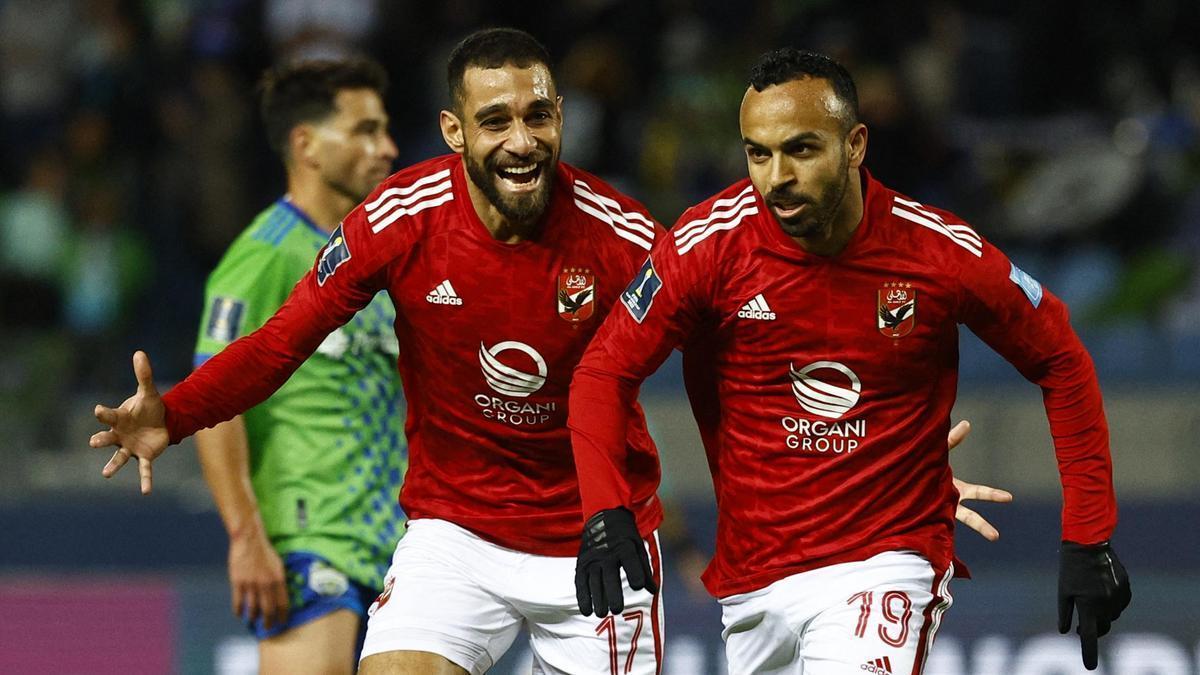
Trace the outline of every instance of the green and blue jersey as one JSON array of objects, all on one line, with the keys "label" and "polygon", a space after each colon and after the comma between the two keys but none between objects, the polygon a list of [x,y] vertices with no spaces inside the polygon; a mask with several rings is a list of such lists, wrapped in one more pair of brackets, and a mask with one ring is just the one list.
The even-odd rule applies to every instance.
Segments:
[{"label": "green and blue jersey", "polygon": [[[407,464],[400,382],[395,363],[398,351],[394,330],[395,310],[386,293],[380,293],[370,304],[326,338],[317,350],[276,393],[244,414],[250,450],[251,479],[267,533],[280,554],[303,551],[320,554],[357,583],[380,589],[405,517],[396,500]],[[259,328],[284,302],[294,285],[307,273],[329,236],[284,197],[258,215],[230,247],[207,281],[204,313],[195,352],[196,367],[238,338]]]}]

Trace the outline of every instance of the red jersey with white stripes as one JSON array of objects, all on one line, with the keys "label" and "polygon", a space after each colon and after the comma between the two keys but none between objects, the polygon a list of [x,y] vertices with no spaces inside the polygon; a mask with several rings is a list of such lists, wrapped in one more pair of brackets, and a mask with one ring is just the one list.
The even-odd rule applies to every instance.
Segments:
[{"label": "red jersey with white stripes", "polygon": [[943,570],[952,561],[955,500],[946,441],[957,382],[958,324],[965,324],[1043,390],[1064,488],[1063,537],[1084,544],[1107,540],[1116,522],[1106,421],[1092,362],[1069,325],[1066,307],[953,214],[921,204],[884,187],[863,171],[865,214],[846,249],[832,258],[808,254],[784,233],[748,179],[684,213],[672,234],[662,238],[622,299],[628,311],[613,311],[577,369],[571,395],[573,444],[582,481],[584,514],[630,502],[632,484],[620,468],[625,463],[623,406],[675,345],[683,345],[685,380],[712,470],[719,514],[716,554],[703,579],[717,597],[758,589],[790,574],[835,563],[862,560],[885,550],[914,549]]},{"label": "red jersey with white stripes", "polygon": [[[397,307],[398,366],[408,404],[406,426],[411,461],[399,501],[410,518],[443,518],[509,548],[542,555],[571,556],[578,552],[582,511],[566,419],[568,390],[573,370],[590,339],[662,230],[639,205],[590,174],[560,163],[547,213],[537,238],[510,245],[494,240],[471,206],[461,157],[453,155],[426,161],[391,176],[341,223],[309,274],[301,280],[279,312],[258,331],[229,346],[164,396],[171,442],[247,410],[279,387],[334,329],[344,323],[384,289]],[[656,494],[659,466],[640,408],[630,406],[621,474],[631,483],[631,504],[643,533],[651,533],[662,517]],[[345,396],[370,397],[382,395],[368,388]],[[361,433],[348,420],[346,434]]]}]

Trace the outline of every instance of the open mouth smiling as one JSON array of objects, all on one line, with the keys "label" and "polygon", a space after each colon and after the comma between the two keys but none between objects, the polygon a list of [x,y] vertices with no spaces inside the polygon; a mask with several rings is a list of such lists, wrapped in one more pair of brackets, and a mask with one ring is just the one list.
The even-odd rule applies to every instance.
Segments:
[{"label": "open mouth smiling", "polygon": [[542,173],[542,163],[519,166],[497,167],[496,175],[513,189],[519,190],[534,187],[539,184]]}]

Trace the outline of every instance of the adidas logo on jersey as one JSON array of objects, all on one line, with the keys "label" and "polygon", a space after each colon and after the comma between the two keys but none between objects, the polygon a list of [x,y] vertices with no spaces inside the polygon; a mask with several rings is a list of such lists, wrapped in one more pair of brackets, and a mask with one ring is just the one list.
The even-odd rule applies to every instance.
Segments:
[{"label": "adidas logo on jersey", "polygon": [[443,305],[454,305],[459,306],[463,305],[463,301],[457,294],[448,279],[442,282],[427,294],[425,299],[432,304]]},{"label": "adidas logo on jersey", "polygon": [[738,317],[752,319],[770,321],[776,319],[776,315],[767,304],[763,295],[760,293],[742,307],[738,313]]}]

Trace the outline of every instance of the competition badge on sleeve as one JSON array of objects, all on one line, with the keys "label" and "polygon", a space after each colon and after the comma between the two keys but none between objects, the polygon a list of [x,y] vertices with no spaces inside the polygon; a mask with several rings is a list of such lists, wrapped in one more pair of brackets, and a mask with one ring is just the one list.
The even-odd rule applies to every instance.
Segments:
[{"label": "competition badge on sleeve", "polygon": [[595,276],[589,269],[569,268],[563,270],[558,278],[557,301],[557,308],[559,316],[568,322],[575,323],[585,321],[594,314],[595,282]]},{"label": "competition badge on sleeve", "polygon": [[621,296],[622,303],[638,323],[642,323],[652,304],[655,296],[663,286],[662,281],[654,268],[652,259],[648,256],[642,267]]},{"label": "competition badge on sleeve", "polygon": [[318,261],[317,274],[318,285],[322,286],[328,277],[332,276],[337,268],[351,258],[349,250],[340,224],[332,234]]},{"label": "competition badge on sleeve", "polygon": [[219,342],[228,343],[233,341],[239,336],[245,308],[245,301],[226,297],[214,297],[205,334],[209,338]]},{"label": "competition badge on sleeve", "polygon": [[892,338],[899,338],[908,335],[913,329],[915,325],[916,302],[917,291],[913,289],[911,283],[901,282],[890,282],[885,284],[877,291],[878,303],[877,314],[878,328],[883,335]]},{"label": "competition badge on sleeve", "polygon": [[1038,308],[1043,297],[1043,290],[1041,284],[1033,277],[1018,267],[1013,263],[1010,262],[1011,267],[1009,279],[1019,287],[1026,296],[1035,309]]}]

